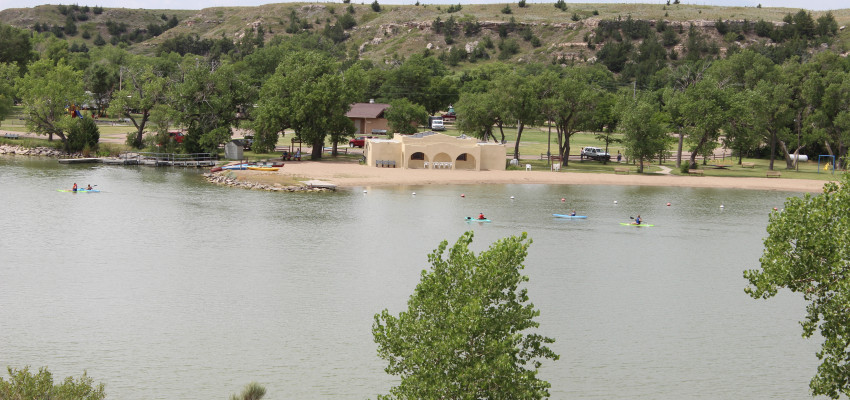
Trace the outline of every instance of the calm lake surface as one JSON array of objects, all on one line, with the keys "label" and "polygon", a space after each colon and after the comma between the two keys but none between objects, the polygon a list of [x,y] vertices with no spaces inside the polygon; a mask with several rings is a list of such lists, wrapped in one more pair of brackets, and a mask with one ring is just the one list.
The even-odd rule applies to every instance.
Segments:
[{"label": "calm lake surface", "polygon": [[[235,189],[208,185],[196,170],[68,164],[21,158],[0,158],[0,367],[47,366],[57,379],[87,371],[96,381],[105,382],[109,399],[224,399],[252,380],[267,386],[269,399],[368,399],[385,393],[396,379],[385,374],[371,335],[372,316],[385,308],[396,314],[401,311],[427,265],[427,254],[445,239],[452,243],[466,230],[474,230],[476,252],[505,236],[527,232],[534,241],[525,265],[530,298],[541,311],[541,332],[558,340],[553,347],[562,359],[545,364],[542,376],[552,384],[552,399],[808,399],[808,381],[815,374],[819,341],[802,339],[803,298],[784,292],[770,301],[754,301],[744,293],[743,269],[757,268],[769,212],[795,193],[708,189],[589,186],[510,185],[365,187],[329,193],[287,194]],[[73,185],[97,184],[102,193],[60,193]],[[618,225],[638,213],[654,228],[637,228]],[[565,213],[573,207],[588,220],[556,220],[551,213]],[[484,212],[493,223],[465,223],[462,218]]]}]

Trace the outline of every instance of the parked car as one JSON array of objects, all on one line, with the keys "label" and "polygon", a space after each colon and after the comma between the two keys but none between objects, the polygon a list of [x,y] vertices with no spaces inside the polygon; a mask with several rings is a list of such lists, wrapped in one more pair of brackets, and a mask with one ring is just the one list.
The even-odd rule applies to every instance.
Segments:
[{"label": "parked car", "polygon": [[597,147],[584,147],[581,152],[581,157],[584,158],[586,157],[594,160],[601,161],[610,161],[610,156],[608,153]]},{"label": "parked car", "polygon": [[250,150],[253,144],[254,140],[254,136],[252,135],[248,135],[243,138],[243,149],[246,150]]},{"label": "parked car", "polygon": [[429,116],[429,126],[431,130],[436,131],[441,131],[445,130],[445,128],[442,117],[431,116],[430,118]]},{"label": "parked car", "polygon": [[350,147],[358,147],[363,148],[365,145],[365,140],[373,138],[373,136],[361,136],[354,138],[350,139],[349,143]]}]

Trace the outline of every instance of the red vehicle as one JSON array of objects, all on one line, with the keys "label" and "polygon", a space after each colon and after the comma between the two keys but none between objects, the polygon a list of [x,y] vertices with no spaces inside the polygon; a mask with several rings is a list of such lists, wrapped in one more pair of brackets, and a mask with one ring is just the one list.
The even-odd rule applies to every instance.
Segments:
[{"label": "red vehicle", "polygon": [[358,136],[360,137],[350,139],[349,143],[350,147],[358,147],[363,148],[365,145],[365,141],[374,137],[372,136]]}]

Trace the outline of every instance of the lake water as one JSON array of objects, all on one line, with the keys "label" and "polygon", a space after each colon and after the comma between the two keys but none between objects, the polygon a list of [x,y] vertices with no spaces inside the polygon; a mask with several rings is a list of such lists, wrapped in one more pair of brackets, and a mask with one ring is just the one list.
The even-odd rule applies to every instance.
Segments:
[{"label": "lake water", "polygon": [[[562,358],[545,364],[541,376],[552,384],[552,399],[717,399],[722,398],[775,399],[808,398],[808,380],[816,373],[818,341],[802,339],[798,321],[804,317],[804,300],[786,292],[768,301],[753,301],[744,292],[743,270],[757,267],[769,212],[794,193],[710,189],[591,186],[506,185],[370,187],[327,193],[269,193],[208,185],[197,171],[93,165],[59,165],[56,161],[0,157],[0,367],[48,366],[57,379],[87,371],[96,381],[105,382],[110,399],[225,399],[253,380],[267,387],[269,399],[367,399],[385,393],[396,379],[385,374],[370,333],[374,314],[387,307],[393,313],[401,312],[427,264],[427,256],[444,238],[453,243],[465,230],[474,230],[476,252],[505,236],[527,232],[533,241],[525,268],[531,301],[541,310],[541,332],[558,340],[552,347]],[[102,193],[59,193],[73,184],[97,184]],[[618,225],[638,213],[654,228],[636,228]],[[550,216],[574,208],[587,220],[560,220]],[[462,218],[484,212],[493,223],[465,223]]]}]

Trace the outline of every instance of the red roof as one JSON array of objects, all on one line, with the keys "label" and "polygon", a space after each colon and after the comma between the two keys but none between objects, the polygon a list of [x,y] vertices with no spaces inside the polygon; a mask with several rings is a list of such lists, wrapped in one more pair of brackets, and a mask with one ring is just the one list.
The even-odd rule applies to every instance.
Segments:
[{"label": "red roof", "polygon": [[378,103],[353,103],[350,110],[346,115],[348,118],[382,118],[385,110],[389,108],[390,104]]}]

